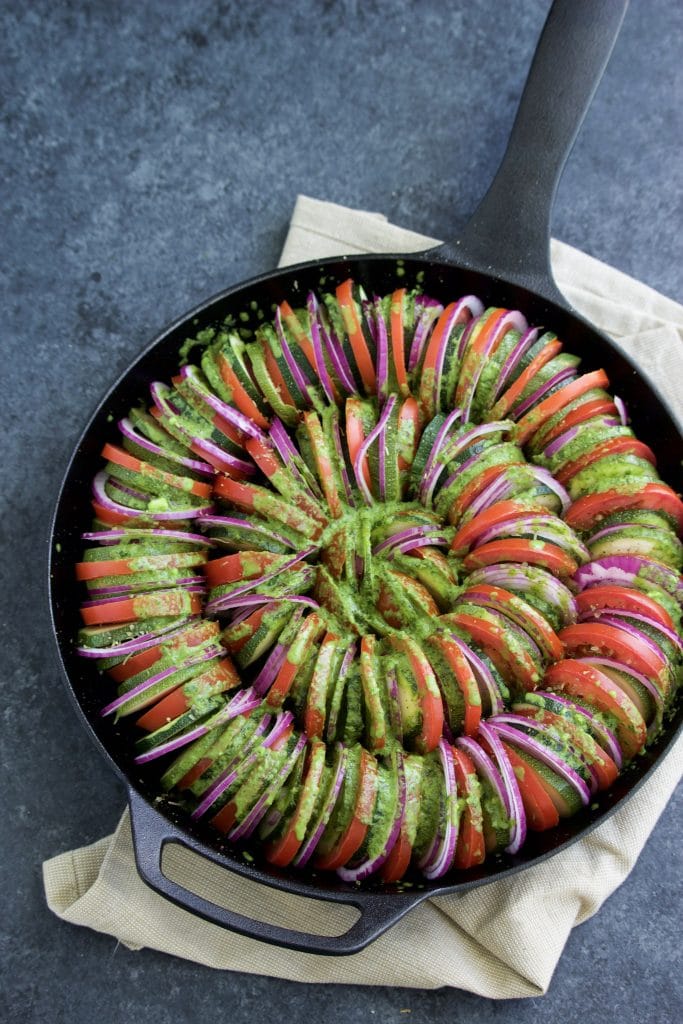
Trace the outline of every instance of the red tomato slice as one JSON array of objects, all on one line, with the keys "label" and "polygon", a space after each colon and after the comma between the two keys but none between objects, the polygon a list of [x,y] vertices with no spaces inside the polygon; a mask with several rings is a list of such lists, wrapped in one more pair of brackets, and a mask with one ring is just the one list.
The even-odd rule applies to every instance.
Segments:
[{"label": "red tomato slice", "polygon": [[344,324],[360,375],[367,392],[374,393],[376,389],[376,372],[357,313],[353,292],[353,281],[349,279],[336,288],[336,298],[343,318]]},{"label": "red tomato slice", "polygon": [[599,789],[606,789],[614,783],[619,773],[618,766],[608,754],[593,741],[586,739],[585,733],[570,720],[555,712],[533,706],[521,704],[515,704],[512,709],[515,713],[534,720],[542,724],[547,724],[555,727],[569,736],[574,747],[582,753],[590,764],[597,778]]},{"label": "red tomato slice", "polygon": [[299,508],[283,499],[271,491],[263,487],[234,480],[222,473],[216,477],[214,484],[214,494],[244,511],[256,511],[274,518],[307,536],[318,537],[322,528],[321,520],[314,520]]},{"label": "red tomato slice", "polygon": [[[104,458],[113,463],[143,476],[147,476],[184,493],[189,493],[207,500],[211,497],[211,484],[194,481],[190,481],[189,477],[180,476],[160,469],[133,456],[124,449],[108,443],[103,448],[101,453]],[[189,487],[183,485],[190,483]]]},{"label": "red tomato slice", "polygon": [[420,415],[419,406],[416,399],[411,396],[402,403],[398,418],[397,430],[399,445],[398,464],[399,472],[404,472],[410,469],[413,463],[420,439]]},{"label": "red tomato slice", "polygon": [[[360,449],[365,439],[365,433],[360,400],[349,396],[346,401],[345,413],[346,429],[346,437],[351,465],[354,465]],[[366,454],[361,463],[361,473],[366,484],[370,489],[372,484],[368,458]]]},{"label": "red tomato slice", "polygon": [[668,672],[667,663],[648,646],[633,635],[613,625],[596,622],[586,622],[571,625],[564,628],[559,635],[568,657],[584,655],[591,656],[597,653],[620,662],[645,675],[659,680],[664,687],[668,688],[666,677]]},{"label": "red tomato slice", "polygon": [[552,428],[545,424],[531,440],[535,451],[541,450],[566,431],[573,427],[599,416],[610,416],[618,417],[618,411],[612,400],[606,396],[585,402],[568,412]]},{"label": "red tomato slice", "polygon": [[324,625],[319,615],[314,612],[302,622],[290,647],[287,655],[265,699],[267,704],[272,707],[279,707],[287,696],[297,673],[306,659],[313,645],[320,637],[324,631]]},{"label": "red tomato slice", "polygon": [[543,831],[559,825],[559,814],[552,800],[546,790],[540,777],[533,767],[523,760],[511,745],[501,740],[509,759],[516,777],[527,819],[527,826],[535,831]]},{"label": "red tomato slice", "polygon": [[269,427],[269,422],[245,389],[224,354],[219,354],[216,361],[220,375],[231,395],[231,400],[238,409],[251,420],[264,430]]},{"label": "red tomato slice", "polygon": [[563,656],[564,648],[557,635],[540,612],[521,597],[500,587],[486,584],[478,584],[461,595],[462,600],[483,605],[500,611],[523,629],[534,640],[548,660],[557,661]]},{"label": "red tomato slice", "polygon": [[266,370],[275,388],[278,392],[284,404],[296,407],[296,404],[291,395],[275,358],[269,344],[264,341],[262,345],[262,349]]},{"label": "red tomato slice", "polygon": [[282,836],[277,840],[267,843],[264,849],[265,856],[269,863],[282,867],[288,867],[303,843],[303,831],[300,839],[297,833],[303,814],[309,805],[308,799],[311,792],[317,793],[320,787],[325,765],[324,753],[326,748],[324,743],[315,741],[309,745],[307,756],[307,763],[298,801],[288,827]]},{"label": "red tomato slice", "polygon": [[91,500],[91,504],[94,510],[97,520],[107,525],[116,526],[129,524],[137,519],[141,514],[138,510],[132,510],[130,515],[107,508],[95,500]]},{"label": "red tomato slice", "polygon": [[[439,615],[439,609],[434,599],[428,590],[419,581],[404,573],[397,571],[392,571],[392,577],[399,583],[402,588],[414,598],[428,615],[435,617]],[[377,609],[391,626],[399,629],[406,625],[403,610],[397,605],[390,588],[381,581],[377,601]]]},{"label": "red tomato slice", "polygon": [[451,550],[458,554],[466,554],[482,534],[492,527],[506,521],[531,516],[548,514],[548,509],[543,506],[509,500],[505,500],[496,503],[487,508],[461,527],[456,533],[451,544]]},{"label": "red tomato slice", "polygon": [[[564,407],[591,389],[607,387],[609,380],[603,369],[600,370],[585,374],[571,381],[539,403],[520,418],[515,429],[516,442],[522,447],[540,427]],[[566,422],[564,429],[568,429]]]},{"label": "red tomato slice", "polygon": [[465,515],[470,504],[480,494],[496,479],[508,471],[512,466],[525,465],[525,463],[517,463],[492,466],[485,470],[467,485],[451,505],[448,511],[448,519],[450,523],[457,526]]},{"label": "red tomato slice", "polygon": [[647,737],[647,728],[644,719],[631,699],[610,679],[593,666],[573,659],[565,659],[547,669],[543,685],[550,691],[564,693],[584,703],[596,711],[612,717],[615,722],[615,730],[619,744],[626,759],[631,758],[643,748]]},{"label": "red tomato slice", "polygon": [[666,484],[657,481],[646,484],[636,492],[621,492],[616,489],[581,497],[570,506],[564,518],[566,522],[576,530],[587,531],[602,519],[611,514],[632,509],[639,509],[653,511],[660,511],[674,519],[677,524],[679,534],[683,534],[683,500]]},{"label": "red tomato slice", "polygon": [[465,612],[450,612],[442,618],[443,622],[450,623],[461,628],[487,653],[502,676],[509,682],[523,686],[528,690],[534,690],[538,684],[538,670],[530,654],[520,651],[516,657],[510,650],[505,628]]},{"label": "red tomato slice", "polygon": [[331,514],[335,518],[339,518],[343,515],[344,509],[335,481],[335,476],[326,437],[323,432],[319,417],[316,412],[308,412],[303,415],[303,424],[310,441],[311,450],[315,464],[317,475]]},{"label": "red tomato slice", "polygon": [[120,664],[108,669],[108,673],[116,682],[120,683],[155,664],[162,656],[162,647],[158,645],[139,652],[132,655]]},{"label": "red tomato slice", "polygon": [[483,357],[490,360],[508,331],[504,329],[498,331],[498,337],[493,339],[492,348],[488,348],[492,331],[494,333],[499,322],[509,311],[503,308],[493,308],[482,324],[481,320],[474,328],[474,336],[471,336],[465,351],[454,398],[454,406],[465,409],[477,385],[480,371],[479,365]]},{"label": "red tomato slice", "polygon": [[640,591],[616,585],[600,585],[584,590],[575,596],[576,603],[579,615],[607,609],[613,609],[645,615],[666,627],[675,631],[676,627],[668,612],[657,602]]},{"label": "red tomato slice", "polygon": [[371,822],[377,795],[379,776],[377,763],[373,755],[363,748],[361,752],[359,787],[352,818],[345,832],[334,847],[327,855],[316,858],[315,863],[316,868],[332,871],[345,865],[357,851],[363,842]]},{"label": "red tomato slice", "polygon": [[334,668],[334,659],[340,643],[339,637],[331,632],[327,632],[319,649],[313,674],[307,690],[307,700],[304,716],[304,730],[310,739],[321,740],[324,734],[328,696],[333,682],[332,675]]},{"label": "red tomato slice", "polygon": [[440,649],[455,677],[465,703],[465,712],[463,730],[466,735],[476,736],[481,718],[481,695],[472,669],[458,646],[445,636],[437,634],[430,637],[431,641]]},{"label": "red tomato slice", "polygon": [[531,382],[536,374],[541,369],[562,350],[562,344],[557,338],[547,343],[515,381],[501,396],[490,411],[487,418],[490,421],[505,419],[509,413],[520,400],[525,389]]},{"label": "red tomato slice", "polygon": [[208,691],[212,693],[224,692],[238,685],[240,680],[231,659],[226,657],[218,665],[191,680],[192,693],[190,697],[185,691],[185,686],[181,685],[155,704],[136,721],[136,725],[148,732],[152,732],[178,717],[189,709],[197,692]]},{"label": "red tomato slice", "polygon": [[436,748],[443,733],[444,718],[443,701],[432,669],[426,656],[419,645],[411,638],[403,634],[393,634],[388,637],[389,642],[394,648],[407,656],[417,686],[422,716],[422,727],[415,741],[416,749],[421,753],[426,753]]},{"label": "red tomato slice", "polygon": [[194,782],[201,777],[204,772],[213,762],[212,758],[205,757],[200,759],[177,783],[177,789],[189,789]]},{"label": "red tomato slice", "polygon": [[317,373],[317,368],[312,340],[309,336],[289,303],[285,300],[280,304],[279,308],[281,316],[312,369]]},{"label": "red tomato slice", "polygon": [[195,615],[201,612],[201,596],[195,593],[189,594],[182,591],[158,591],[135,595],[130,598],[103,602],[89,607],[81,606],[81,615],[85,625],[109,625],[125,623],[156,616]]},{"label": "red tomato slice", "polygon": [[409,867],[412,854],[412,845],[406,835],[401,831],[387,859],[380,869],[379,874],[383,882],[387,883],[398,882],[405,874]]},{"label": "red tomato slice", "polygon": [[[254,635],[261,624],[264,616],[269,607],[265,605],[256,610],[241,623],[239,625],[238,639],[234,640],[227,639],[224,633],[222,640],[223,645],[233,654],[238,653]],[[228,627],[229,630],[235,627]]]},{"label": "red tomato slice", "polygon": [[608,440],[598,445],[571,462],[564,465],[555,473],[555,477],[560,484],[565,485],[579,472],[595,462],[608,456],[623,454],[631,454],[650,462],[655,466],[656,462],[654,454],[649,447],[635,438],[620,436]]},{"label": "red tomato slice", "polygon": [[258,578],[283,559],[282,555],[259,551],[240,551],[240,552],[208,561],[203,567],[207,582],[211,587],[238,581]]},{"label": "red tomato slice", "polygon": [[483,819],[479,794],[478,780],[475,767],[469,756],[457,747],[452,747],[458,796],[465,801],[460,821],[454,863],[455,867],[464,870],[480,864],[484,861],[486,851],[483,830]]},{"label": "red tomato slice", "polygon": [[404,307],[406,292],[405,288],[394,290],[390,302],[390,337],[391,349],[398,389],[403,394],[408,394],[408,386],[405,356]]},{"label": "red tomato slice", "polygon": [[476,549],[466,556],[463,563],[465,569],[469,571],[489,565],[504,562],[518,563],[539,566],[561,576],[573,576],[578,568],[577,563],[564,551],[558,546],[549,542],[519,538],[507,538],[489,542]]}]

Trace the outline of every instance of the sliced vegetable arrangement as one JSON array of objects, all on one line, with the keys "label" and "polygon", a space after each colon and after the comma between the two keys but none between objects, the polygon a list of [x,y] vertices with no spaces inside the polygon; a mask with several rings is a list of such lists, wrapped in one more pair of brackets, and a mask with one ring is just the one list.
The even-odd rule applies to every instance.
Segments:
[{"label": "sliced vegetable arrangement", "polygon": [[283,302],[248,341],[228,323],[206,330],[191,343],[200,360],[183,366],[170,383],[152,382],[149,402],[119,421],[119,441],[103,446],[104,467],[93,480],[94,521],[75,573],[87,589],[77,649],[108,677],[101,715],[128,719],[132,758],[160,778],[159,787],[195,821],[207,822],[232,842],[245,842],[271,864],[336,872],[347,883],[373,877],[389,884],[414,873],[432,879],[474,867],[495,851],[519,852],[529,831],[546,831],[590,803],[659,732],[677,691],[683,652],[681,637],[683,501],[657,474],[654,452],[636,438],[603,370],[585,373],[554,334],[528,325],[523,315],[465,296],[447,304],[403,288],[378,298],[348,279],[333,292],[308,296],[302,309]]}]

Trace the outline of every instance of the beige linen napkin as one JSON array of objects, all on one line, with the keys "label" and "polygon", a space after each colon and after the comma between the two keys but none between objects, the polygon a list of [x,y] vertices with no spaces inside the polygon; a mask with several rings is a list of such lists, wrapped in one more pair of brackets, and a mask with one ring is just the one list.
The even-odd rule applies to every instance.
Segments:
[{"label": "beige linen napkin", "polygon": [[[564,852],[509,879],[461,895],[435,898],[421,905],[364,951],[347,958],[324,957],[277,948],[228,932],[191,915],[158,896],[142,882],[136,872],[127,811],[114,834],[90,846],[56,856],[42,865],[48,905],[61,919],[112,935],[133,950],[148,946],[213,967],[306,981],[435,988],[448,985],[493,998],[536,996],[546,991],[571,929],[592,916],[629,873],[683,772],[683,742],[679,742],[639,791],[602,826]],[[619,342],[656,381],[679,415],[683,416],[679,385],[683,369],[683,308],[627,276],[566,245],[552,241],[552,264],[560,289],[580,312]],[[286,894],[245,880],[174,846],[165,856],[164,869],[170,877],[236,911],[322,934],[339,934],[352,925],[355,911]],[[435,241],[389,224],[382,215],[353,210],[301,196],[297,201],[281,264],[346,253],[418,251]]]}]

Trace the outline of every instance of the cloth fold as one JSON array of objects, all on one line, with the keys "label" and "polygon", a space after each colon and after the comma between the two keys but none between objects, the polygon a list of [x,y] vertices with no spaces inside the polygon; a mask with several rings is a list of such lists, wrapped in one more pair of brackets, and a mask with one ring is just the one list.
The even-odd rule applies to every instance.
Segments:
[{"label": "cloth fold", "polygon": [[[649,779],[606,822],[565,851],[518,874],[460,895],[433,898],[419,906],[364,951],[349,957],[324,957],[278,948],[223,930],[182,910],[147,888],[136,872],[127,810],[114,834],[91,845],[56,856],[42,866],[48,907],[63,920],[112,935],[131,949],[152,948],[214,967],[310,982],[327,982],[429,988],[452,986],[492,998],[536,997],[546,991],[571,929],[591,917],[628,875],[683,772],[683,739],[674,746]],[[558,286],[578,311],[614,338],[655,382],[681,419],[683,404],[679,391],[683,368],[683,306],[578,250],[553,239],[550,256]],[[280,265],[321,257],[366,252],[406,252],[423,250],[437,241],[390,224],[384,216],[298,196]],[[349,909],[307,900],[249,882],[178,847],[171,847],[163,860],[166,874],[195,891],[210,892],[215,902],[296,928],[327,934],[340,933],[350,926]]]}]

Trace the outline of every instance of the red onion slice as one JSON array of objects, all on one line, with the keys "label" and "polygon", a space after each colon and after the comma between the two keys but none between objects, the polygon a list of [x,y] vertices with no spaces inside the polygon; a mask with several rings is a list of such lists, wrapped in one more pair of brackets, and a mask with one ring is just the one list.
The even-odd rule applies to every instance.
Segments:
[{"label": "red onion slice", "polygon": [[127,417],[118,421],[118,427],[122,435],[135,444],[151,453],[173,462],[202,475],[211,477],[215,476],[215,469],[210,464],[182,456],[161,447],[137,432],[131,421]]},{"label": "red onion slice", "polygon": [[392,767],[397,776],[397,797],[396,806],[387,838],[382,850],[375,856],[367,859],[354,867],[344,866],[337,869],[337,874],[344,882],[353,883],[362,881],[380,869],[388,858],[398,839],[405,812],[406,802],[406,779],[403,753],[395,749],[392,759]]},{"label": "red onion slice", "polygon": [[512,854],[519,852],[526,838],[526,815],[516,776],[507,754],[495,731],[484,722],[480,722],[479,733],[489,746],[504,785],[506,786],[510,811],[509,816],[512,822],[511,837],[505,852]]},{"label": "red onion slice", "polygon": [[348,749],[340,743],[336,743],[335,748],[335,761],[332,770],[332,775],[328,791],[317,819],[310,830],[310,835],[306,838],[292,862],[293,865],[299,868],[305,867],[314,853],[329,820],[339,795],[346,772],[348,757]]},{"label": "red onion slice", "polygon": [[[542,743],[513,725],[501,720],[501,715],[489,720],[488,725],[496,730],[501,737],[524,751],[543,763],[554,771],[562,778],[575,790],[582,804],[586,807],[591,801],[591,792],[589,786],[574,769]],[[530,720],[518,715],[527,727]]]}]

